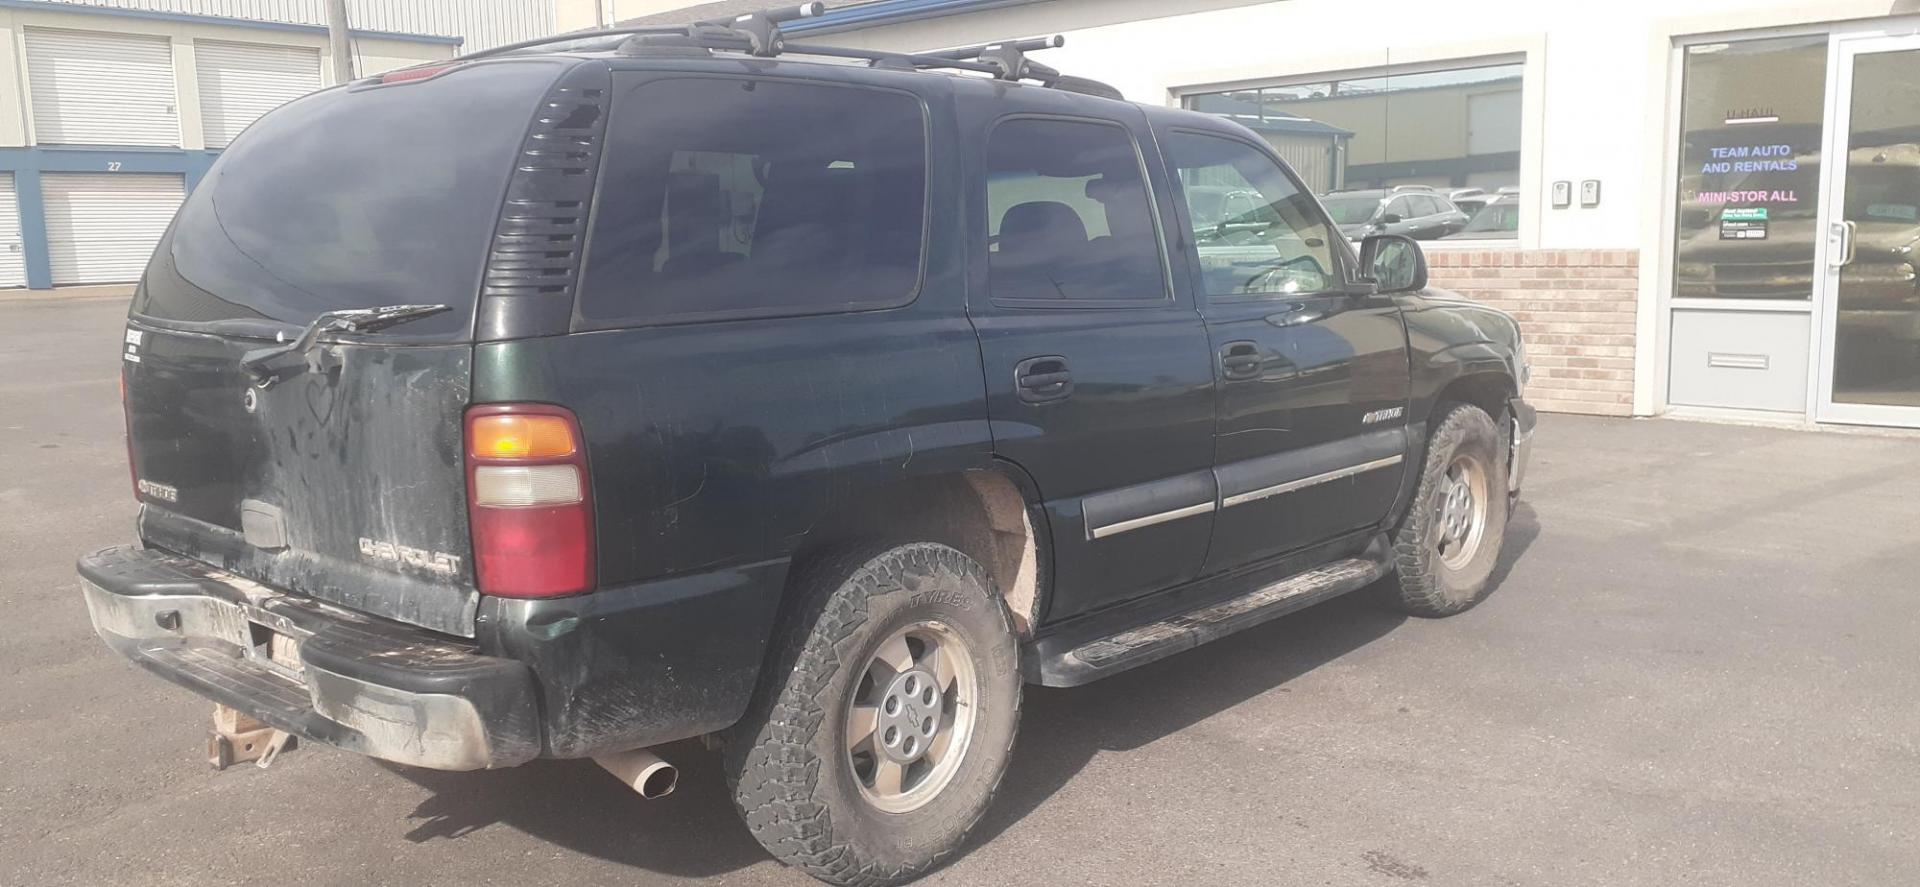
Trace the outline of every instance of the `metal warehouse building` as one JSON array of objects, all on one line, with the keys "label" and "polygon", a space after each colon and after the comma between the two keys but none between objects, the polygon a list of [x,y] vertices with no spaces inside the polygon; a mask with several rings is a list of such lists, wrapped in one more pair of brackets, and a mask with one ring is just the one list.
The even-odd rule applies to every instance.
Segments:
[{"label": "metal warehouse building", "polygon": [[[1419,217],[1444,198],[1480,208],[1465,230],[1426,242],[1438,285],[1510,310],[1526,328],[1534,371],[1528,395],[1545,409],[1618,415],[1668,414],[1781,423],[1920,427],[1920,40],[1920,0],[1620,0],[1602,5],[1549,0],[878,0],[835,7],[785,29],[794,39],[896,50],[931,50],[1034,35],[1065,34],[1068,43],[1037,58],[1066,72],[1107,81],[1136,102],[1190,107],[1243,121],[1289,160],[1328,206]],[[760,4],[728,0],[655,16],[667,20],[711,19]]]},{"label": "metal warehouse building", "polygon": [[[176,208],[223,148],[253,120],[281,103],[336,81],[328,55],[323,0],[0,0],[0,287],[34,287],[135,281]],[[477,48],[553,33],[557,15],[555,0],[357,0],[349,5],[356,70],[361,76]]]}]

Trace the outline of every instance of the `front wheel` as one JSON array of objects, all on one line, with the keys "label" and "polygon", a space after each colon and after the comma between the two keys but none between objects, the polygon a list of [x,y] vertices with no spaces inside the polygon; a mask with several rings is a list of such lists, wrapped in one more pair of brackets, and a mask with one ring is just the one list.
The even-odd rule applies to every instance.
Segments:
[{"label": "front wheel", "polygon": [[1398,585],[1388,590],[1389,603],[1412,615],[1435,618],[1453,615],[1471,608],[1486,595],[1502,546],[1511,500],[1507,493],[1507,469],[1502,436],[1493,418],[1480,408],[1466,403],[1444,406],[1431,435],[1417,492],[1393,540]]},{"label": "front wheel", "polygon": [[751,832],[775,857],[822,880],[841,885],[891,885],[919,877],[954,851],[987,808],[1006,767],[1018,719],[1021,694],[1016,637],[1006,609],[981,566],[953,548],[934,544],[915,544],[813,564],[796,582],[805,602],[750,713],[727,737],[727,771],[737,805]]}]

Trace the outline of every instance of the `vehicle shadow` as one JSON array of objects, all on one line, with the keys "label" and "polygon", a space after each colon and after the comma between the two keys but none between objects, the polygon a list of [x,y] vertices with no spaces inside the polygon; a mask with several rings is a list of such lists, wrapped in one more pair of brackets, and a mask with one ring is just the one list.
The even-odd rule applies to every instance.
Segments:
[{"label": "vehicle shadow", "polygon": [[[969,843],[976,848],[1023,819],[1065,785],[1098,753],[1140,748],[1278,688],[1388,634],[1410,618],[1383,607],[1375,596],[1389,580],[1147,666],[1082,687],[1063,690],[1028,686],[1017,748],[997,798]],[[1524,501],[1516,507],[1491,582],[1496,593],[1514,565],[1540,534],[1536,514]]]},{"label": "vehicle shadow", "polygon": [[[998,796],[964,852],[971,852],[1030,814],[1075,777],[1098,753],[1139,748],[1284,685],[1393,631],[1407,619],[1377,604],[1369,588],[1150,665],[1070,691],[1027,687],[1021,730],[1013,760]],[[434,793],[414,810],[409,841],[456,840],[490,826],[505,826],[582,854],[663,874],[685,877],[714,876],[734,871],[767,859],[732,810],[716,754],[689,740],[657,750],[681,768],[680,786],[670,799],[647,802],[587,761],[541,761],[502,771],[447,773],[382,764],[390,771]],[[1533,510],[1523,502],[1514,514],[1494,580],[1496,588],[1541,532]]]}]

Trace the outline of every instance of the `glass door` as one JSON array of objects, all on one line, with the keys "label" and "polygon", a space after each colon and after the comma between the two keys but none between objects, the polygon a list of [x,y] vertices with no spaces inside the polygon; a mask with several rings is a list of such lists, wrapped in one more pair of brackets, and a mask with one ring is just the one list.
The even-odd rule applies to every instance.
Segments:
[{"label": "glass door", "polygon": [[1834,36],[1829,106],[1832,117],[1824,145],[1817,268],[1821,355],[1818,367],[1816,418],[1822,421],[1920,427],[1920,210],[1920,36]]}]

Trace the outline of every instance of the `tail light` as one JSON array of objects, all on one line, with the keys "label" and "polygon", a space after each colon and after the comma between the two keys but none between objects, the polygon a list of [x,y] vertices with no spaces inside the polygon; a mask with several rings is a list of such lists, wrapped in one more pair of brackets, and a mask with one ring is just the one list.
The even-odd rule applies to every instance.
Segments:
[{"label": "tail light", "polygon": [[481,593],[509,597],[556,597],[589,591],[595,583],[592,511],[588,468],[578,424],[570,410],[541,403],[473,406],[466,414],[467,480],[470,518],[477,581]]}]

